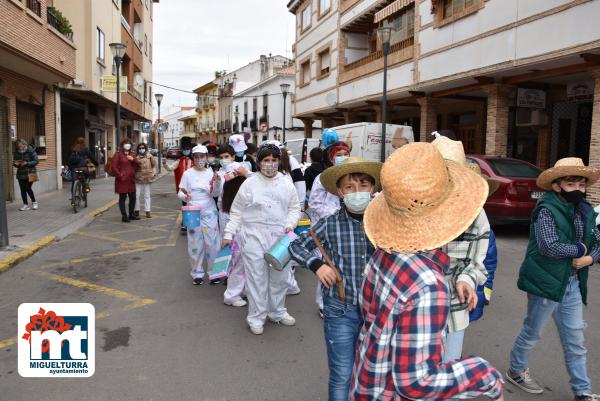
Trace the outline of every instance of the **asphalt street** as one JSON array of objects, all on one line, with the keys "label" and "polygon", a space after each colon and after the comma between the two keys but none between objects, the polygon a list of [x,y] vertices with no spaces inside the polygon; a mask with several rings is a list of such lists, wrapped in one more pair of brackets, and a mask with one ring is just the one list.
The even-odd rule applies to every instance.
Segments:
[{"label": "asphalt street", "polygon": [[[170,187],[156,188],[153,200],[153,218],[127,224],[121,223],[118,209],[113,208],[80,231],[47,248],[0,276],[0,401],[86,400],[249,401],[326,400],[327,368],[321,321],[314,304],[315,278],[311,272],[302,269],[296,273],[303,293],[287,299],[288,312],[297,318],[297,325],[290,328],[267,323],[263,336],[253,336],[244,324],[245,309],[225,306],[222,299],[224,286],[193,286],[190,278],[185,238],[178,233],[179,204]],[[96,308],[96,371],[92,378],[21,378],[17,369],[17,307],[23,302],[91,302]],[[507,369],[508,353],[524,316],[526,296],[516,288],[516,276],[526,245],[527,229],[507,227],[498,230],[499,265],[492,302],[482,319],[467,330],[465,353],[483,356],[503,372]],[[552,323],[531,357],[531,371],[546,390],[542,396],[527,395],[507,384],[506,400],[564,401],[572,399],[556,329]],[[589,324],[586,332],[589,374],[592,380],[600,378],[600,318],[600,297],[595,290],[600,284],[600,274],[595,266],[590,279],[590,303],[585,313]]]}]

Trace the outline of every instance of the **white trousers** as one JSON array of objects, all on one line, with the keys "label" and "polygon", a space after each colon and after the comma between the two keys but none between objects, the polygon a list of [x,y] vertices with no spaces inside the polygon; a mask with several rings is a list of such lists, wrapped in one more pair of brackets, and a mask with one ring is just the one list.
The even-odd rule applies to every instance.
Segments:
[{"label": "white trousers", "polygon": [[224,303],[231,304],[242,299],[246,292],[246,276],[244,266],[241,259],[241,252],[238,241],[236,236],[234,236],[231,247],[232,251],[232,258],[228,273],[227,288],[224,294]]},{"label": "white trousers", "polygon": [[220,249],[221,240],[219,235],[217,211],[215,207],[214,209],[202,209],[201,218],[201,226],[187,229],[188,251],[191,268],[191,276],[194,278],[203,278],[205,274],[204,267],[205,260],[208,269],[210,270],[215,259]]},{"label": "white trousers", "polygon": [[223,239],[224,233],[224,231],[230,219],[229,214],[230,213],[225,213],[221,211],[219,211],[219,228],[221,239]]},{"label": "white trousers", "polygon": [[146,213],[151,211],[151,184],[149,183],[146,184],[136,183],[136,192],[135,211],[140,211],[140,203],[141,195],[144,194],[144,204]]},{"label": "white trousers", "polygon": [[258,224],[251,227],[242,227],[239,237],[240,247],[242,251],[241,259],[246,272],[247,284],[247,291],[249,306],[246,322],[252,327],[264,326],[267,316],[276,321],[280,320],[288,313],[285,304],[286,293],[288,286],[287,281],[289,277],[288,267],[280,271],[271,268],[265,263],[264,255],[270,248],[284,233],[284,229]]}]

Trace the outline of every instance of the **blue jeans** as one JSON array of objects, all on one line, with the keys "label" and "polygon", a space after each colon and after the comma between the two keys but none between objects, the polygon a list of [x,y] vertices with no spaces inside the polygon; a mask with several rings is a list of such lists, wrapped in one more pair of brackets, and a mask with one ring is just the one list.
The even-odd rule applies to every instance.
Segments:
[{"label": "blue jeans", "polygon": [[587,325],[583,319],[583,306],[577,276],[571,276],[561,303],[559,303],[528,293],[528,311],[521,330],[514,343],[510,356],[510,369],[515,372],[522,372],[528,368],[528,353],[536,344],[540,338],[546,325],[552,316],[557,327],[562,345],[566,365],[570,378],[570,384],[573,391],[576,395],[590,394],[592,389],[591,382],[587,374],[586,359],[587,351],[584,344],[584,329]]},{"label": "blue jeans", "polygon": [[362,322],[358,305],[345,304],[336,298],[324,295],[323,299],[324,305],[324,332],[327,350],[329,373],[329,381],[328,385],[329,401],[348,401],[350,382],[355,358],[356,344]]}]

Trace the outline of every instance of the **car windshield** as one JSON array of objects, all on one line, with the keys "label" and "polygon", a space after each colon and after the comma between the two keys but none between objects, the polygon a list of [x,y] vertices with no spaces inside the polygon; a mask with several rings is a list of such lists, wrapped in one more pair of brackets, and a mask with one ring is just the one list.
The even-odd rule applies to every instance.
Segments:
[{"label": "car windshield", "polygon": [[496,174],[500,176],[508,177],[531,178],[537,178],[541,172],[541,170],[534,166],[518,160],[500,159],[487,159],[488,162]]}]

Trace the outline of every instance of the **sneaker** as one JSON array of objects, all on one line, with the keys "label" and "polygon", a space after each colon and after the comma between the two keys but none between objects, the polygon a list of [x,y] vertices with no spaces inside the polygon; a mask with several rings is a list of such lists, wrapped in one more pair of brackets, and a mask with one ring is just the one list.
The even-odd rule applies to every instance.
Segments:
[{"label": "sneaker", "polygon": [[147,211],[146,214],[146,218],[152,218],[151,214],[152,213]]},{"label": "sneaker", "polygon": [[19,207],[19,211],[24,211],[31,210],[31,207],[30,209],[29,205],[26,204],[24,205],[20,208]]},{"label": "sneaker", "polygon": [[319,315],[321,319],[324,319],[324,313],[322,308],[319,308],[318,311]]},{"label": "sneaker", "polygon": [[211,280],[210,281],[210,285],[216,285],[221,283],[221,279],[219,278]]},{"label": "sneaker", "polygon": [[600,401],[600,395],[594,394],[587,394],[585,395],[579,395],[574,397],[574,401]]},{"label": "sneaker", "polygon": [[140,217],[135,215],[136,214],[131,214],[130,216],[129,214],[129,219],[132,220],[140,220]]},{"label": "sneaker", "polygon": [[294,287],[296,288],[289,288],[287,291],[286,295],[297,295],[301,293],[301,289],[298,287]]},{"label": "sneaker", "polygon": [[264,331],[264,327],[262,326],[250,326],[250,330],[252,333],[253,334],[258,335],[262,335]]},{"label": "sneaker", "polygon": [[32,202],[32,209],[34,210],[38,210],[38,202]]},{"label": "sneaker", "polygon": [[205,281],[201,278],[194,278],[193,281],[193,285],[202,285],[204,282]]},{"label": "sneaker", "polygon": [[247,302],[244,300],[242,298],[231,303],[225,302],[226,305],[236,307],[243,307],[247,305]]},{"label": "sneaker", "polygon": [[295,318],[288,314],[287,313],[284,317],[278,320],[275,320],[271,319],[274,323],[283,324],[281,325],[288,326],[294,326],[296,322]]},{"label": "sneaker", "polygon": [[507,381],[518,387],[524,391],[533,394],[539,394],[543,393],[543,388],[532,378],[528,369],[522,372],[518,373],[513,371],[509,369],[506,374]]}]

